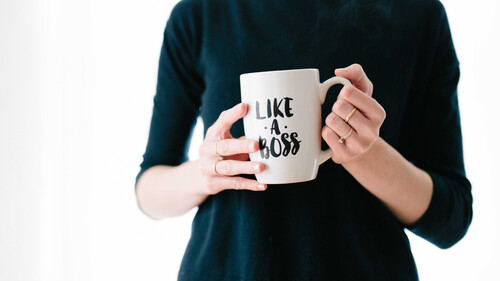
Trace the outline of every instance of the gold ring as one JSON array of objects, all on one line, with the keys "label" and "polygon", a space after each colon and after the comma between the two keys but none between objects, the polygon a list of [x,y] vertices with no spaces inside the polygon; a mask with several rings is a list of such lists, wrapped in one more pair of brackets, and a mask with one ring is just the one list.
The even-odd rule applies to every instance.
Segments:
[{"label": "gold ring", "polygon": [[218,159],[220,160],[216,160],[214,163],[213,168],[215,174],[221,176],[223,175],[221,174],[217,171],[217,167],[216,166],[218,162],[222,161],[222,159]]},{"label": "gold ring", "polygon": [[348,123],[350,119],[356,110],[357,109],[355,106],[347,116],[345,119],[345,122]]},{"label": "gold ring", "polygon": [[338,142],[340,143],[344,143],[345,140],[352,134],[353,130],[352,126],[348,134],[344,136],[339,138]]},{"label": "gold ring", "polygon": [[220,140],[218,140],[216,141],[214,147],[215,145],[215,155],[218,157],[222,158],[223,156],[222,157],[219,153],[218,155],[217,149],[217,145]]}]

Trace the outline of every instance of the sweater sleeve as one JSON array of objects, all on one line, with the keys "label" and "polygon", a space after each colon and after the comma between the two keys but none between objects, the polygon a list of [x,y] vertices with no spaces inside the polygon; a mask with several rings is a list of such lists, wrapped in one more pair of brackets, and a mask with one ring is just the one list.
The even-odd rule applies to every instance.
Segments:
[{"label": "sweater sleeve", "polygon": [[187,160],[187,150],[189,137],[201,104],[201,94],[204,89],[203,79],[197,70],[197,65],[199,38],[195,33],[198,18],[193,12],[190,0],[181,0],[173,9],[168,20],[164,31],[163,40],[160,53],[156,93],[154,99],[154,103],[148,141],[139,172],[136,178],[136,183],[142,174],[151,167],[157,165],[178,165]]},{"label": "sweater sleeve", "polygon": [[433,192],[430,205],[419,221],[412,226],[408,227],[411,231],[441,248],[449,248],[459,241],[465,234],[472,220],[472,205],[471,184],[467,178],[464,170],[462,140],[457,89],[457,85],[459,78],[459,65],[456,55],[446,14],[444,9],[441,5],[439,37],[435,56],[430,75],[429,82],[418,118],[414,143],[413,163],[425,171],[431,176],[433,184]]}]

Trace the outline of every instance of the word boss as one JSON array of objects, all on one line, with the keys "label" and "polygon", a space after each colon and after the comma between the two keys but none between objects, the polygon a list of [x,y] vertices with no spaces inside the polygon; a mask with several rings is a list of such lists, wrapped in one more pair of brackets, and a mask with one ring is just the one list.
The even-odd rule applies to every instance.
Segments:
[{"label": "word boss", "polygon": [[[272,156],[273,157],[287,156],[291,153],[293,155],[297,154],[300,148],[300,142],[298,132],[282,132],[282,129],[279,124],[278,119],[285,120],[293,116],[291,104],[294,98],[286,97],[280,99],[276,98],[266,100],[261,107],[260,101],[256,101],[255,107],[256,113],[256,119],[261,120],[268,119],[272,119],[269,129],[272,137],[268,139],[259,135],[259,140],[260,154],[263,159],[267,159]],[[285,124],[284,129],[289,129]],[[267,125],[264,129],[268,129]]]}]

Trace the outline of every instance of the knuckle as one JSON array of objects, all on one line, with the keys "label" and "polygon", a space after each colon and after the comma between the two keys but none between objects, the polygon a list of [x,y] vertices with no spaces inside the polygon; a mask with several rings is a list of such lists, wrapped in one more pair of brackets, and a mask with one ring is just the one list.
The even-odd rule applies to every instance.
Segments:
[{"label": "knuckle", "polygon": [[226,117],[228,115],[229,111],[230,110],[225,109],[227,110],[223,110],[220,115],[220,117]]},{"label": "knuckle", "polygon": [[334,115],[332,119],[333,126],[339,127],[340,128],[345,126],[343,126],[344,120],[342,118],[337,115]]},{"label": "knuckle", "polygon": [[386,112],[384,108],[375,100],[377,109],[375,114],[374,115],[374,119],[378,122],[376,123],[380,123],[384,121],[386,117]]},{"label": "knuckle", "polygon": [[227,119],[229,113],[228,110],[225,110],[221,112],[216,122],[223,122],[223,120]]},{"label": "knuckle", "polygon": [[222,140],[224,141],[219,141],[218,144],[217,149],[218,147],[218,153],[221,154],[226,154],[229,150],[229,142],[226,140]]},{"label": "knuckle", "polygon": [[358,63],[354,63],[353,66],[354,70],[360,72],[364,71],[363,70],[363,67]]},{"label": "knuckle", "polygon": [[341,106],[342,100],[343,99],[338,98],[334,103],[332,107],[332,111],[336,113],[338,113]]},{"label": "knuckle", "polygon": [[341,99],[340,102],[339,109],[340,109],[344,111],[348,111],[349,110],[350,112],[350,108],[353,106],[351,104],[344,99]]},{"label": "knuckle", "polygon": [[332,125],[333,125],[334,118],[335,118],[334,114],[329,114],[325,120],[325,123],[331,126]]},{"label": "knuckle", "polygon": [[241,189],[242,187],[242,179],[238,177],[236,177],[233,179],[233,183],[232,184],[234,189]]},{"label": "knuckle", "polygon": [[222,161],[223,165],[222,169],[223,169],[224,174],[229,175],[231,174],[232,170],[232,163],[229,161]]},{"label": "knuckle", "polygon": [[322,132],[322,136],[327,142],[329,141],[331,137],[331,133],[330,129],[326,128],[323,128]]},{"label": "knuckle", "polygon": [[381,106],[380,105],[381,111],[381,120],[383,121],[385,120],[387,115],[385,109]]},{"label": "knuckle", "polygon": [[332,108],[333,111],[338,114],[341,114],[346,105],[346,101],[344,99],[340,98],[334,104]]},{"label": "knuckle", "polygon": [[373,120],[374,120],[376,125],[377,125],[381,124],[384,120],[385,118],[383,113],[381,112],[376,112],[378,113],[374,114]]},{"label": "knuckle", "polygon": [[346,99],[350,99],[353,95],[356,88],[352,85],[347,85],[347,87],[346,85],[341,93],[340,92],[341,97],[345,98]]},{"label": "knuckle", "polygon": [[377,139],[378,135],[377,133],[371,130],[367,133],[366,139],[368,143],[368,144],[372,144]]},{"label": "knuckle", "polygon": [[322,138],[327,139],[328,137],[328,132],[324,129],[323,128],[321,132]]}]

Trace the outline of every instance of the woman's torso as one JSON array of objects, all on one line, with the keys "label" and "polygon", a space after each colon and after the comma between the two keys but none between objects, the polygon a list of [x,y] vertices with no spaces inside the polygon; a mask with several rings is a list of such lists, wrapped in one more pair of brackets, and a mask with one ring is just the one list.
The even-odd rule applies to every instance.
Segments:
[{"label": "woman's torso", "polygon": [[[387,116],[379,135],[403,154],[410,149],[411,129],[421,100],[419,95],[425,88],[426,75],[431,59],[422,49],[421,42],[431,38],[427,31],[432,22],[426,22],[434,2],[402,1],[325,1],[189,0],[183,5],[191,5],[200,16],[199,68],[206,86],[201,96],[201,114],[206,130],[216,119],[220,112],[240,102],[239,75],[243,73],[268,70],[307,68],[319,68],[322,82],[331,76],[335,68],[360,63],[375,86],[373,96],[386,110]],[[362,187],[342,166],[329,161],[321,166],[316,180],[298,184],[270,186],[266,192],[237,191],[229,190],[210,197],[200,206],[193,223],[191,239],[186,250],[179,274],[180,280],[417,280],[417,274],[409,243],[403,228],[382,203]],[[323,118],[329,113],[339,88],[334,88],[323,107]],[[243,124],[239,120],[230,131],[235,138],[243,135]]]}]

